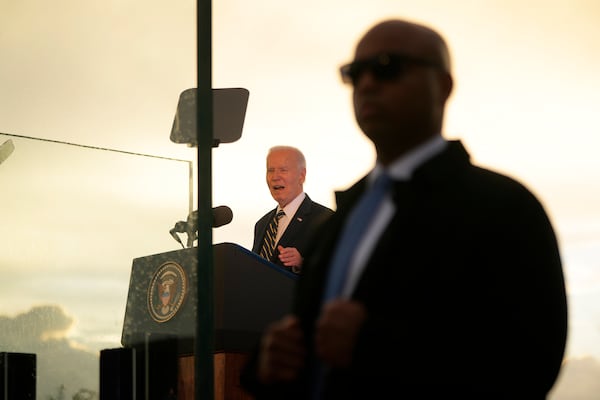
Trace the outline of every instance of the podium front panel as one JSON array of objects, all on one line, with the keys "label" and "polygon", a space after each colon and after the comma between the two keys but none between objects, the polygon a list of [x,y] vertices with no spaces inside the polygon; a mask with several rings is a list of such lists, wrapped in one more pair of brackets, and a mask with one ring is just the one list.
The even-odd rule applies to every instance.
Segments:
[{"label": "podium front panel", "polygon": [[[290,308],[296,276],[286,269],[269,262],[239,245],[228,243],[214,244],[214,323],[215,351],[250,351],[255,344],[264,328],[271,322],[286,314]],[[188,248],[133,259],[128,297],[121,341],[123,346],[129,347],[144,346],[149,336],[173,335],[180,339],[180,353],[192,353],[196,326],[196,312],[205,309],[205,305],[198,304],[197,287],[197,267],[197,248]]]}]

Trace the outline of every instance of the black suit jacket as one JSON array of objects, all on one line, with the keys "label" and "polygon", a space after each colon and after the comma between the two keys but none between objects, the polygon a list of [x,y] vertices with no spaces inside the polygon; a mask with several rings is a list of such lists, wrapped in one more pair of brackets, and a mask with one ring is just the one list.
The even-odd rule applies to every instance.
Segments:
[{"label": "black suit jacket", "polygon": [[[363,327],[349,369],[331,369],[325,380],[326,399],[366,399],[370,398],[419,399],[544,399],[555,382],[564,354],[567,330],[567,306],[561,261],[553,228],[541,204],[529,190],[511,178],[473,165],[460,142],[450,142],[446,149],[417,169],[408,184],[398,184],[396,196],[398,211],[382,235],[352,295],[352,299],[362,302],[367,308],[368,317]],[[320,230],[319,240],[312,243],[305,257],[303,273],[297,283],[293,312],[301,318],[308,348],[312,348],[313,334],[332,251],[346,217],[366,186],[364,178],[348,190],[337,194],[337,212]],[[243,378],[244,385],[259,398],[306,398],[311,373],[307,367],[299,381],[275,387],[262,387],[254,381],[251,363]]]},{"label": "black suit jacket", "polygon": [[[295,247],[303,257],[311,236],[325,220],[334,213],[331,209],[313,201],[307,194],[305,198],[294,215],[278,243],[284,247]],[[252,251],[258,254],[260,251],[268,225],[275,215],[277,208],[275,208],[259,219],[255,225]],[[278,257],[279,251],[275,249],[272,262],[278,265],[283,266]]]}]

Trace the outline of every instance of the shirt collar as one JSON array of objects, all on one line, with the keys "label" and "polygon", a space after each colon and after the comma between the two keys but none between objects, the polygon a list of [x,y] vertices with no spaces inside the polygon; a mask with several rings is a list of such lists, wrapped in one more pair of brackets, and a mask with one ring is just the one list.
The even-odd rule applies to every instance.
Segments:
[{"label": "shirt collar", "polygon": [[425,162],[442,151],[447,146],[447,141],[440,135],[436,135],[397,159],[386,169],[378,161],[368,177],[370,184],[378,176],[386,170],[394,180],[410,180],[414,171]]},{"label": "shirt collar", "polygon": [[[304,200],[306,196],[305,192],[302,192],[297,196],[289,203],[283,208],[284,213],[285,211],[286,216],[290,217],[294,215]],[[282,209],[279,205],[277,208],[276,212]]]}]

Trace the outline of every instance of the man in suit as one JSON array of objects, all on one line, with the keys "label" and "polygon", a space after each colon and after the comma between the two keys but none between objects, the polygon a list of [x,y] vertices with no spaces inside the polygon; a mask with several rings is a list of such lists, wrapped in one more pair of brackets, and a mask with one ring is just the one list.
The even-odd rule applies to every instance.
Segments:
[{"label": "man in suit", "polygon": [[[304,155],[299,149],[289,146],[275,146],[269,150],[266,160],[266,181],[273,199],[278,203],[277,207],[260,218],[255,225],[253,246],[252,251],[279,265],[289,268],[295,273],[300,273],[303,261],[303,255],[310,236],[314,233],[322,222],[333,214],[332,210],[311,200],[302,188],[306,177],[306,163]],[[271,251],[265,250],[265,239],[268,235],[269,225],[273,219],[277,219],[277,226],[273,240],[274,247]]]},{"label": "man in suit", "polygon": [[[243,386],[258,399],[274,398],[299,399],[544,399],[556,380],[564,354],[567,330],[567,306],[562,267],[555,234],[543,206],[530,191],[514,179],[472,164],[462,142],[445,140],[441,134],[445,105],[453,86],[449,53],[444,38],[429,27],[403,20],[387,20],[373,26],[358,43],[353,62],[341,68],[342,79],[352,85],[355,116],[360,128],[376,147],[377,161],[372,171],[347,190],[336,194],[337,212],[321,227],[318,241],[312,243],[306,253],[303,272],[295,288],[296,292],[292,313],[267,327],[257,351],[242,375]],[[343,275],[338,275],[338,250],[353,212],[376,178],[386,172],[395,182],[385,195],[361,240],[353,247]],[[330,291],[338,283],[339,291]]]}]

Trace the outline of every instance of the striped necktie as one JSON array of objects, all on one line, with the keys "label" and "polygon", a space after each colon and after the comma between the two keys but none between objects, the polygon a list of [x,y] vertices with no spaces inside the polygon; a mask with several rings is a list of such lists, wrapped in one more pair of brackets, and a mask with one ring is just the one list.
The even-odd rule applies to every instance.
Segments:
[{"label": "striped necktie", "polygon": [[260,256],[270,261],[271,261],[276,243],[276,239],[278,227],[278,222],[285,214],[284,210],[279,210],[274,217],[270,222],[266,230],[262,246],[260,252]]}]

